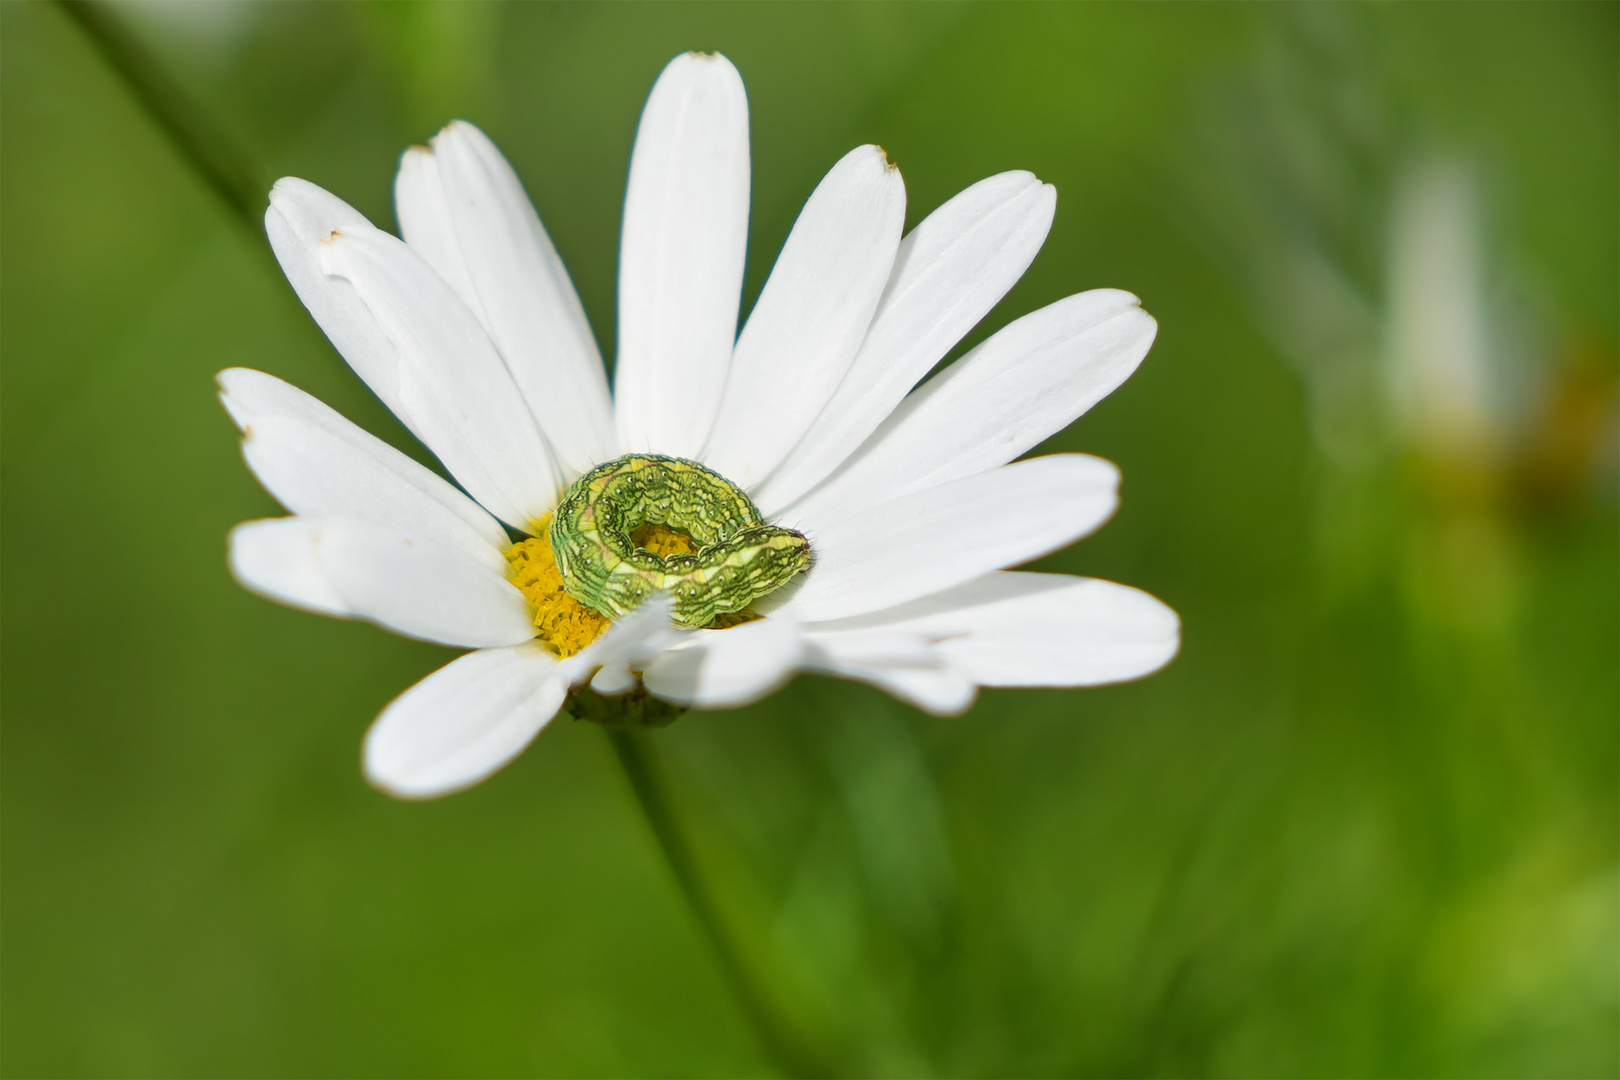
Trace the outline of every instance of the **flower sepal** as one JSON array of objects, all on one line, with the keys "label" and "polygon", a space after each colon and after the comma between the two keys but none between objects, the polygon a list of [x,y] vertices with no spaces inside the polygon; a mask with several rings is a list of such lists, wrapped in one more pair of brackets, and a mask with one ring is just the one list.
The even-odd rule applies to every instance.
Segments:
[{"label": "flower sepal", "polygon": [[686,713],[687,709],[669,703],[653,696],[639,688],[623,695],[604,696],[586,686],[571,693],[561,709],[576,720],[594,722],[610,728],[626,729],[667,727]]}]

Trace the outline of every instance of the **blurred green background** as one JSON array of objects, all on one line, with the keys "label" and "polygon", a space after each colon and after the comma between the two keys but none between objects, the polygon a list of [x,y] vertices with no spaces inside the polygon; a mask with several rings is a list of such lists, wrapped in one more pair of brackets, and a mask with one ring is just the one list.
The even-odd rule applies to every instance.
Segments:
[{"label": "blurred green background", "polygon": [[[636,117],[660,66],[682,49],[724,50],[751,96],[755,184],[746,308],[821,172],[854,144],[879,141],[905,172],[913,221],[987,173],[1027,167],[1059,188],[1057,223],[1032,271],[969,340],[1068,293],[1105,285],[1136,291],[1162,328],[1141,372],[1049,446],[1107,455],[1125,474],[1122,511],[1100,534],[1040,564],[1148,588],[1182,613],[1185,648],[1168,670],[1138,684],[1085,691],[988,691],[965,717],[929,719],[866,687],[809,676],[750,709],[690,716],[654,739],[727,917],[803,1038],[842,1073],[903,1076],[1614,1076],[1620,1068],[1617,613],[1617,5],[666,5],[170,3],[110,8],[239,154],[258,192],[285,173],[319,182],[389,228],[396,155],[458,115],[484,126],[524,177],[611,356],[618,216]],[[53,4],[0,4],[3,363],[3,1071],[7,1076],[756,1075],[772,1072],[674,886],[600,730],[561,719],[514,765],[475,790],[426,805],[388,801],[359,777],[358,739],[381,706],[451,651],[276,607],[233,585],[222,556],[231,524],[278,511],[247,473],[211,385],[218,368],[247,364],[286,377],[402,447],[410,441],[338,359],[280,278],[264,240],[206,185],[76,22]]]}]

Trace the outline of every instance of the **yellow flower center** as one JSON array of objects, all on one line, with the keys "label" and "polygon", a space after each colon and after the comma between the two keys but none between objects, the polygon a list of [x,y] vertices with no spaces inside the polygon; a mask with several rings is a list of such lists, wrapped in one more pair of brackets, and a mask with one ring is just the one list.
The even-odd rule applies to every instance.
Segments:
[{"label": "yellow flower center", "polygon": [[[582,604],[565,590],[548,538],[550,513],[534,523],[534,535],[515,544],[504,553],[511,566],[510,579],[529,602],[538,639],[558,656],[564,658],[577,654],[598,638],[611,624],[610,620]],[[660,556],[695,551],[686,534],[660,525],[646,525],[631,536],[637,545]]]}]

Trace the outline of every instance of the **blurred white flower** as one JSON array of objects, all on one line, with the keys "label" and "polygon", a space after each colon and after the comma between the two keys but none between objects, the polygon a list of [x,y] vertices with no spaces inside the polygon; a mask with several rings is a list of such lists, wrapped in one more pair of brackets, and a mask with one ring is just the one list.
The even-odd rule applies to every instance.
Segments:
[{"label": "blurred white flower", "polygon": [[1396,414],[1407,442],[1443,457],[1466,459],[1486,456],[1493,448],[1497,424],[1492,410],[1490,340],[1474,173],[1461,161],[1436,161],[1408,171],[1397,188],[1392,217],[1388,308],[1388,375]]},{"label": "blurred white flower", "polygon": [[[1179,648],[1177,615],[1147,593],[1101,580],[1004,570],[1065,546],[1100,526],[1116,509],[1118,472],[1108,461],[1073,453],[1013,462],[1120,385],[1146,355],[1157,327],[1129,293],[1103,289],[1072,296],[1015,321],[920,387],[912,388],[1021,276],[1046,238],[1056,194],[1026,171],[994,175],[949,200],[902,239],[905,193],[899,172],[875,145],[854,149],[831,169],[806,203],[743,330],[737,334],[750,187],[747,105],[741,78],[724,56],[686,54],[669,63],[650,95],[638,131],[625,206],[619,285],[619,354],[613,395],[576,293],[514,171],[479,129],[459,121],[404,156],[395,189],[403,241],[377,229],[339,199],[300,179],[277,182],[266,221],[273,248],[297,294],[353,369],[443,464],[466,494],[292,386],[263,373],[235,368],[220,374],[222,401],[243,432],[244,456],[257,477],[294,517],[244,523],[231,533],[230,566],[244,586],[284,603],[334,616],[366,619],[406,635],[474,650],[409,689],[384,710],[365,738],[365,767],[371,782],[400,797],[433,797],[477,783],[518,754],[578,687],[651,694],[682,706],[729,707],[760,699],[801,669],[865,680],[933,714],[966,710],[980,686],[1079,686],[1133,679],[1163,666]],[[759,605],[765,617],[727,629],[676,632],[660,599],[612,625],[540,580],[552,569],[540,524],[581,472],[631,450],[696,459],[745,488],[768,520],[808,535],[816,563],[801,583]],[[502,523],[536,537],[513,546]]]}]

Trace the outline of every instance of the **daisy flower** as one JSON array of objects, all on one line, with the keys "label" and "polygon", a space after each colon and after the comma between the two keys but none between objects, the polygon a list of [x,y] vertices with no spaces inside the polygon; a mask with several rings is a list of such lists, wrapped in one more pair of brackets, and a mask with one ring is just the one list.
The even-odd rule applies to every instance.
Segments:
[{"label": "daisy flower", "polygon": [[[456,481],[459,489],[289,384],[262,372],[230,368],[218,380],[250,469],[292,516],[244,523],[230,534],[229,566],[246,588],[289,605],[471,650],[404,692],[373,723],[363,745],[367,778],[398,797],[434,797],[477,783],[515,757],[574,695],[717,709],[755,701],[803,670],[862,680],[935,715],[962,713],[982,686],[1083,686],[1141,677],[1166,664],[1179,647],[1177,615],[1147,593],[1101,580],[1009,570],[1096,530],[1116,509],[1119,472],[1110,462],[1078,453],[1014,460],[1071,422],[1125,380],[1147,353],[1157,326],[1132,294],[1108,289],[1076,294],[1016,320],[932,378],[916,385],[1019,279],[1046,238],[1056,193],[1028,172],[999,173],[960,192],[902,237],[906,195],[899,171],[876,145],[855,148],[833,166],[806,202],[741,333],[737,332],[750,188],[747,100],[738,71],[721,55],[684,54],[662,72],[639,120],[623,216],[614,388],[569,278],[515,172],[481,130],[459,121],[404,154],[395,187],[400,240],[307,180],[281,179],[271,192],[266,231],[291,286],[345,360]],[[767,548],[798,561],[761,577]]]}]

